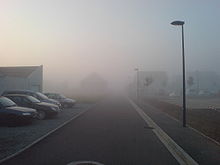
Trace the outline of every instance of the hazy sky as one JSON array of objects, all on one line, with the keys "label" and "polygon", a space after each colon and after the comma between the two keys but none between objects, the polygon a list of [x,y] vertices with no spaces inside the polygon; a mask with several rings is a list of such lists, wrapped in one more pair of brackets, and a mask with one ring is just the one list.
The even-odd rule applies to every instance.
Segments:
[{"label": "hazy sky", "polygon": [[80,80],[88,74],[92,72],[96,72],[101,74],[113,81],[119,79],[128,79],[134,73],[133,68],[138,67],[142,70],[166,70],[179,72],[181,68],[181,29],[170,25],[171,21],[178,19],[185,21],[185,34],[186,54],[187,70],[219,70],[220,52],[220,0],[0,0],[0,66],[27,65],[44,65],[44,75],[45,79],[57,80],[61,81]]}]

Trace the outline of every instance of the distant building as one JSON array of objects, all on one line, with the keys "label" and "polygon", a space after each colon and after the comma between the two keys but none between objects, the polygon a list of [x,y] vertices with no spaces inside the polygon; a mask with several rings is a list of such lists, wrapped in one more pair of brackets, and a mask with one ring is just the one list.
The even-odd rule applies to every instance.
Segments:
[{"label": "distant building", "polygon": [[0,95],[3,91],[8,90],[19,89],[23,89],[37,91],[42,91],[43,79],[43,67],[42,65],[40,66],[28,66],[10,67],[0,67]]},{"label": "distant building", "polygon": [[[138,74],[139,94],[142,96],[154,96],[163,95],[167,94],[167,89],[168,77],[166,72],[162,71],[139,71]],[[136,74],[135,78],[137,76]],[[136,82],[135,84],[137,84]]]},{"label": "distant building", "polygon": [[[192,71],[186,73],[186,86],[187,86],[186,90],[188,94],[198,94],[203,91],[207,91],[213,93],[218,93],[220,89],[220,75],[213,71]],[[179,95],[182,93],[182,77],[181,75],[177,75],[172,77],[171,83],[169,87],[170,91],[174,92]]]},{"label": "distant building", "polygon": [[101,95],[105,93],[107,89],[107,82],[99,75],[95,73],[90,74],[88,77],[87,77],[81,81],[82,92],[85,94],[91,96],[89,95],[97,96]]}]

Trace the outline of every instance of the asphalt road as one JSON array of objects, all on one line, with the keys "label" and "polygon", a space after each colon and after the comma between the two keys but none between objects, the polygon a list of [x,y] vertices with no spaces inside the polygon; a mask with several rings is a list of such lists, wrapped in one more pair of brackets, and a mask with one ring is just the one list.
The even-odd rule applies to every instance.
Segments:
[{"label": "asphalt road", "polygon": [[174,158],[151,130],[141,118],[126,99],[116,98],[111,98],[96,105],[90,110],[80,117],[74,120],[59,130],[49,136],[48,137],[16,157],[4,163],[4,165],[65,165],[74,161],[96,161],[108,165],[174,165],[178,164]]}]

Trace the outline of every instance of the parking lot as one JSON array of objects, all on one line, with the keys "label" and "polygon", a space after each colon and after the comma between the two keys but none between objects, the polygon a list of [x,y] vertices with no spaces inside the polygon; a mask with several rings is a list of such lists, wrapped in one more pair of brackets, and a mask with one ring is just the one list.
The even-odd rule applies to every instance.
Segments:
[{"label": "parking lot", "polygon": [[31,124],[27,125],[14,127],[0,126],[0,159],[2,159],[12,154],[17,152],[26,146],[32,143],[39,138],[43,136],[52,130],[53,130],[61,125],[75,116],[88,110],[92,105],[93,104],[88,104],[78,103],[72,108],[68,108],[64,109],[56,116],[48,119],[42,120],[34,120]]}]

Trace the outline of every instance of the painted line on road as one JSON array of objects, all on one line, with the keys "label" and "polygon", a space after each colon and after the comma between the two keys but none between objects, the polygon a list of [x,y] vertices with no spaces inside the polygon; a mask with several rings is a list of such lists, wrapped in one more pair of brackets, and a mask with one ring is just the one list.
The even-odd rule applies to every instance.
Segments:
[{"label": "painted line on road", "polygon": [[140,108],[130,99],[129,100],[129,101],[134,108],[137,112],[148,125],[149,126],[155,128],[152,130],[160,140],[165,146],[168,150],[174,157],[178,162],[181,165],[198,165],[198,163],[189,155],[177,144],[176,144],[174,140],[167,135],[150,117]]},{"label": "painted line on road", "polygon": [[20,154],[34,145],[38,143],[45,138],[59,129],[63,127],[70,122],[75,119],[79,117],[83,114],[87,112],[87,111],[93,107],[93,106],[81,112],[74,116],[70,119],[61,124],[61,125],[50,131],[46,134],[42,136],[30,144],[20,150],[15,153],[4,158],[0,160],[0,164],[10,159],[11,159],[16,156]]}]

